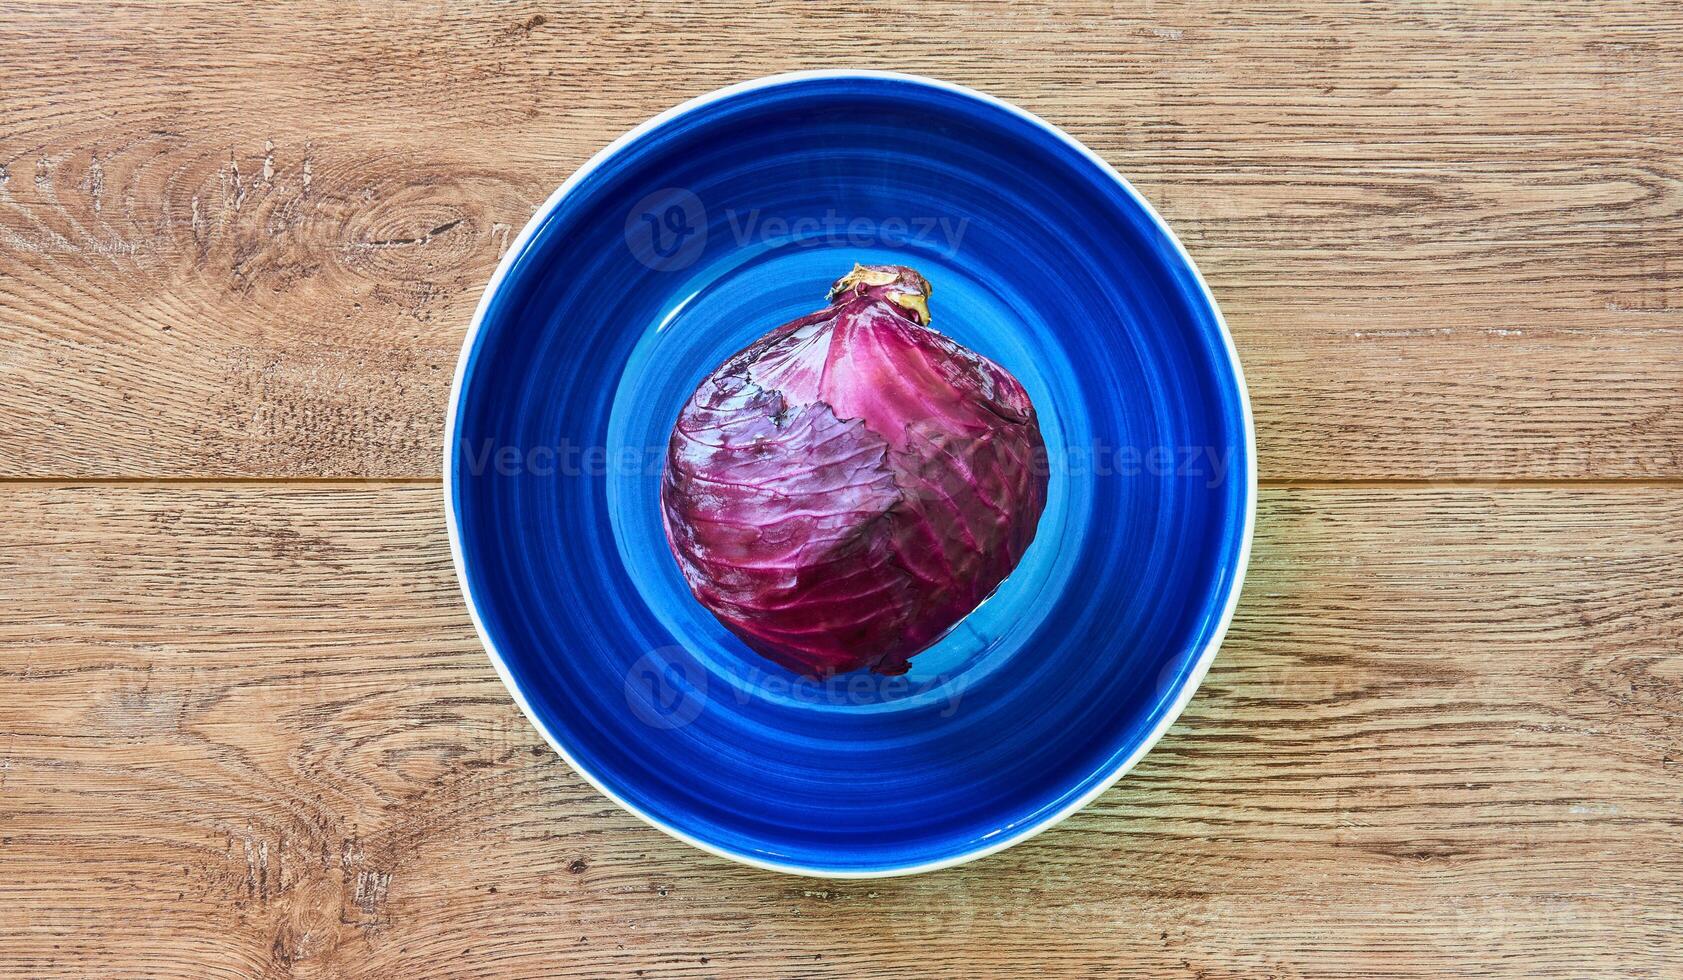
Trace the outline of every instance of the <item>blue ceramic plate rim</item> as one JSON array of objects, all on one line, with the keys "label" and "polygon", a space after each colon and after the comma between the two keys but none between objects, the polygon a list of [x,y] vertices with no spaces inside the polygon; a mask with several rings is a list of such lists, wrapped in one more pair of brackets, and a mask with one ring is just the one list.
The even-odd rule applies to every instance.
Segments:
[{"label": "blue ceramic plate rim", "polygon": [[[443,445],[443,498],[452,561],[475,631],[499,677],[531,724],[559,755],[596,790],[656,830],[718,856],[765,870],[819,878],[858,879],[911,875],[964,864],[1027,840],[1081,809],[1113,785],[1145,756],[1177,719],[1200,686],[1230,626],[1242,588],[1254,534],[1258,484],[1254,421],[1241,364],[1231,335],[1214,296],[1183,244],[1143,195],[1096,153],[1056,126],[1008,102],[955,83],[907,73],[856,69],[799,71],[766,76],[718,89],[666,110],[625,133],[591,157],[548,198],[510,244],[482,294],[459,355],[446,412]],[[964,96],[1009,112],[1082,155],[1111,180],[1150,217],[1192,275],[1218,329],[1236,390],[1244,428],[1246,468],[1243,524],[1235,568],[1218,622],[1195,661],[1173,703],[1139,745],[1081,795],[1038,821],[989,840],[984,845],[934,861],[869,869],[837,869],[772,861],[705,842],[622,798],[569,751],[530,704],[486,627],[471,589],[458,519],[452,456],[464,381],[494,297],[532,241],[574,189],[634,141],[676,119],[724,99],[754,91],[819,79],[888,79]]]}]

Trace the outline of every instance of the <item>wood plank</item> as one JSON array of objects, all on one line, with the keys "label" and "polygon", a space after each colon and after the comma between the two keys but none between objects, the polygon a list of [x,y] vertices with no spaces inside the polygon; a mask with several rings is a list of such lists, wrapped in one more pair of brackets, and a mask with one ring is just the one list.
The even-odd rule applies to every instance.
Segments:
[{"label": "wood plank", "polygon": [[1092,1],[1039,7],[1000,0],[938,0],[896,17],[856,5],[776,3],[748,18],[720,0],[683,4],[259,4],[10,4],[0,32],[0,400],[0,476],[434,476],[449,372],[470,311],[502,248],[553,186],[611,137],[670,104],[732,81],[796,67],[867,64],[936,74],[1010,98],[1071,130],[1135,180],[1181,233],[1224,304],[1251,376],[1265,478],[1683,477],[1683,8],[1673,2],[1522,4],[1108,4]]},{"label": "wood plank", "polygon": [[1683,745],[1675,720],[1683,706],[1683,495],[1658,489],[1508,490],[1461,488],[1266,491],[1250,579],[1230,640],[1189,712],[1135,772],[1064,826],[964,869],[910,879],[836,884],[761,873],[712,858],[647,829],[588,788],[528,730],[478,649],[453,585],[436,487],[93,486],[10,488],[0,527],[0,875],[0,974],[121,977],[636,975],[757,977],[1140,973],[1161,977],[1556,976],[1675,977],[1682,971]]}]

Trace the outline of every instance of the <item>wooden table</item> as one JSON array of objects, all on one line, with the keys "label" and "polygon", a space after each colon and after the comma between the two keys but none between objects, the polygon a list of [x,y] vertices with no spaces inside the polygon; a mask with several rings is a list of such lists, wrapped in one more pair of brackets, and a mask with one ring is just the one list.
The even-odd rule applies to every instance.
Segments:
[{"label": "wooden table", "polygon": [[[939,2],[889,10],[787,1],[749,12],[727,3],[18,4],[0,14],[0,976],[275,977],[1144,975],[1195,978],[1364,976],[1679,977],[1683,972],[1683,11],[1674,0],[1615,3],[1066,3]],[[655,111],[723,84],[784,69],[842,65],[916,70],[986,89],[1059,123],[1128,174],[1177,228],[1225,308],[1251,381],[1264,483],[1254,559],[1230,639],[1189,711],[1137,770],[1066,824],[1000,856],[921,878],[838,884],[765,874],[710,857],[648,829],[585,785],[528,728],[480,651],[454,584],[442,521],[438,453],[448,381],[471,310],[500,253],[542,199],[594,150]]]}]

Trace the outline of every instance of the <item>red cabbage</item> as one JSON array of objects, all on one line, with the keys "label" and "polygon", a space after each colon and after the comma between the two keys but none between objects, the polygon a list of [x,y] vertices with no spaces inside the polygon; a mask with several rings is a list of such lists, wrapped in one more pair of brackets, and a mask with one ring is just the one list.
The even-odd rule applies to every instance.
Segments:
[{"label": "red cabbage", "polygon": [[663,515],[669,545],[694,596],[750,648],[791,670],[818,678],[867,667],[880,674],[904,674],[909,661],[985,600],[1013,570],[1034,537],[1046,498],[1045,449],[1033,406],[1023,386],[1003,368],[929,328],[929,283],[909,267],[857,266],[833,285],[827,308],[780,326],[728,359],[702,382],[681,411],[669,443],[662,488]]}]

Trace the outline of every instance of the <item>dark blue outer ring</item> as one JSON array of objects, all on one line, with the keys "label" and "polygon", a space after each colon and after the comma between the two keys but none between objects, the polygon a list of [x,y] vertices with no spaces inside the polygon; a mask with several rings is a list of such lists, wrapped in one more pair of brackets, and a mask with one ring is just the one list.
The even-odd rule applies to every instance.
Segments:
[{"label": "dark blue outer ring", "polygon": [[[1138,192],[1091,151],[1048,123],[1003,102],[951,84],[913,76],[871,72],[810,72],[770,77],[720,90],[668,111],[628,133],[587,162],[542,207],[510,247],[481,299],[458,364],[445,424],[444,481],[447,524],[454,563],[475,627],[499,675],[539,732],[586,780],[637,816],[666,833],[711,852],[755,866],[792,873],[834,877],[871,877],[922,872],[972,860],[1027,838],[1080,808],[1121,777],[1161,736],[1189,701],[1218,649],[1236,606],[1254,528],[1257,478],[1254,426],[1238,357],[1213,297],[1179,242]],[[1208,344],[1227,375],[1222,409],[1243,433],[1242,483],[1236,486],[1222,525],[1222,541],[1200,646],[1178,662],[1173,676],[1165,675],[1166,696],[1130,730],[1130,736],[1084,777],[1049,799],[1028,818],[1015,818],[984,834],[951,842],[920,855],[876,861],[850,854],[785,856],[786,850],[755,845],[750,833],[723,836],[700,830],[691,813],[656,811],[640,804],[623,765],[612,775],[558,734],[566,722],[528,696],[529,679],[499,651],[499,626],[485,613],[484,602],[498,586],[497,571],[468,558],[480,529],[463,498],[468,478],[459,433],[464,429],[464,390],[472,384],[487,325],[497,322],[505,286],[534,254],[536,244],[565,227],[571,202],[589,196],[594,183],[610,179],[617,162],[669,128],[701,125],[709,112],[747,100],[811,93],[814,98],[836,89],[892,92],[897,97],[926,98],[951,110],[955,103],[1012,131],[1017,139],[1028,133],[1065,165],[1086,169],[1097,185],[1107,186],[1114,206],[1153,222],[1160,234],[1163,261],[1176,267],[1185,301],[1200,307]],[[659,766],[659,759],[644,759],[641,764]]]}]

